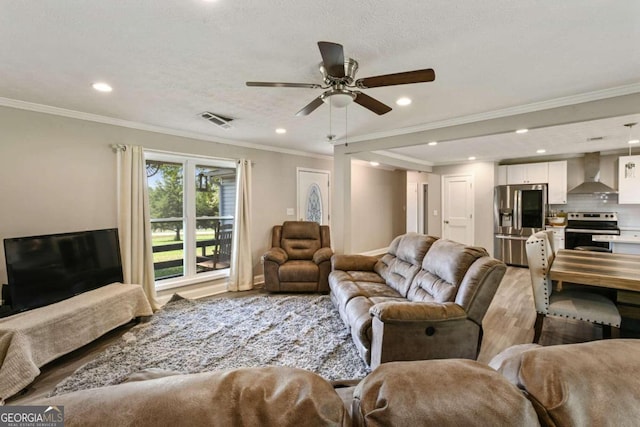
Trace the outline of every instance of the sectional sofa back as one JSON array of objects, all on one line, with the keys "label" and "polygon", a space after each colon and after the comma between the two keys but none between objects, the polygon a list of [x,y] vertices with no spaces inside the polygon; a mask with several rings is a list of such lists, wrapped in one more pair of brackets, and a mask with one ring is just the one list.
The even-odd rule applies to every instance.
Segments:
[{"label": "sectional sofa back", "polygon": [[423,260],[420,271],[416,275],[412,282],[406,297],[412,301],[444,303],[445,302],[454,302],[462,307],[470,318],[476,323],[480,324],[497,289],[506,271],[506,264],[489,256],[486,250],[482,248],[469,246],[446,239],[440,239],[433,243]]},{"label": "sectional sofa back", "polygon": [[436,237],[413,233],[408,233],[397,237],[391,243],[387,253],[376,263],[374,270],[385,280],[387,285],[392,288],[405,297],[414,278],[418,272],[425,256],[434,242],[439,239]]}]

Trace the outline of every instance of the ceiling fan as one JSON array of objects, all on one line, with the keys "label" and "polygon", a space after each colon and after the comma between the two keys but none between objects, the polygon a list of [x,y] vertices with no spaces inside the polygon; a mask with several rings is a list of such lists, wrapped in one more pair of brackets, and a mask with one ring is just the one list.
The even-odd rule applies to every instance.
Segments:
[{"label": "ceiling fan", "polygon": [[433,69],[426,69],[355,79],[355,75],[358,69],[358,62],[351,58],[345,58],[342,44],[320,41],[318,45],[322,58],[322,62],[319,68],[323,78],[323,84],[306,83],[246,82],[247,87],[284,87],[318,89],[324,89],[323,93],[297,112],[295,116],[304,116],[309,114],[325,102],[329,102],[336,107],[344,107],[352,101],[379,115],[385,114],[393,109],[388,106],[356,89],[366,89],[387,86],[427,82],[435,81],[435,73]]}]

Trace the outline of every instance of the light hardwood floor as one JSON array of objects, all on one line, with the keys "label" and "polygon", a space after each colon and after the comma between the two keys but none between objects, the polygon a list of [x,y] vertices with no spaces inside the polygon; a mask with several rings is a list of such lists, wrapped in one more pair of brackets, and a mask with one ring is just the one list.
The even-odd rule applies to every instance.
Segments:
[{"label": "light hardwood floor", "polygon": [[[534,307],[529,272],[527,268],[508,267],[506,274],[483,321],[484,334],[482,347],[478,360],[487,364],[496,354],[513,345],[533,342],[533,327],[536,315]],[[134,324],[129,324],[112,331],[94,342],[51,363],[42,368],[42,373],[23,393],[8,400],[7,404],[22,404],[35,399],[45,397],[61,381],[83,365],[91,360],[130,329]],[[587,322],[567,320],[556,318],[548,318],[545,322],[540,344],[544,345],[583,342],[602,338],[602,329]],[[252,295],[265,291],[257,290],[246,293],[221,294],[233,297]]]}]

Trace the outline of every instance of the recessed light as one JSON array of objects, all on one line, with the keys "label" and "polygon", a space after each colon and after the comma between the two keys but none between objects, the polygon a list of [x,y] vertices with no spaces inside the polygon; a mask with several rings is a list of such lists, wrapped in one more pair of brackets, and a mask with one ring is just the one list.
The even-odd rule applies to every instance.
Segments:
[{"label": "recessed light", "polygon": [[286,129],[282,128],[277,128],[275,131],[276,133],[281,134],[285,134],[287,132]]},{"label": "recessed light", "polygon": [[369,162],[371,166],[379,166],[380,164],[381,163],[374,161],[370,161],[372,162]]},{"label": "recessed light", "polygon": [[524,128],[520,129],[519,129],[514,132],[518,134],[523,134],[528,132],[528,129]]},{"label": "recessed light", "polygon": [[541,154],[546,152],[546,149],[538,149],[536,152],[536,153]]},{"label": "recessed light", "polygon": [[111,86],[109,84],[102,82],[97,82],[92,84],[93,89],[94,89],[101,92],[110,92],[113,90]]},{"label": "recessed light", "polygon": [[471,156],[467,158],[469,159],[468,160],[472,161],[477,159],[476,158],[475,156]]},{"label": "recessed light", "polygon": [[397,105],[402,106],[406,106],[411,104],[412,102],[412,100],[410,98],[406,97],[400,97],[396,102]]},{"label": "recessed light", "polygon": [[640,140],[636,139],[631,139],[633,140],[629,140],[628,143],[629,144],[636,144],[640,143]]},{"label": "recessed light", "polygon": [[432,141],[427,144],[430,146],[434,146],[438,144],[438,142],[436,141]]}]

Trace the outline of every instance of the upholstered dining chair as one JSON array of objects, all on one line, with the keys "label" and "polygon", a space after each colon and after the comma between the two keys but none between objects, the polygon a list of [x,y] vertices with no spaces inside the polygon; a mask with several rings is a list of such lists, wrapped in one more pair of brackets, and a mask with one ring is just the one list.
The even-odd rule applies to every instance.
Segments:
[{"label": "upholstered dining chair", "polygon": [[271,248],[263,255],[265,284],[265,290],[272,292],[329,292],[328,278],[331,268],[330,261],[333,254],[330,245],[330,232],[329,227],[315,222],[303,221],[287,221],[280,225],[274,226],[272,230]]},{"label": "upholstered dining chair", "polygon": [[558,316],[566,318],[580,320],[602,325],[603,338],[612,338],[612,328],[615,328],[615,336],[619,335],[619,329],[621,322],[621,317],[615,303],[611,300],[596,292],[589,292],[587,287],[579,291],[575,290],[563,290],[559,292],[553,292],[552,282],[548,273],[554,259],[552,230],[538,232],[529,237],[526,242],[526,250],[533,291],[534,301],[537,314],[534,330],[534,343],[538,342],[541,336],[544,320],[548,316]]}]

